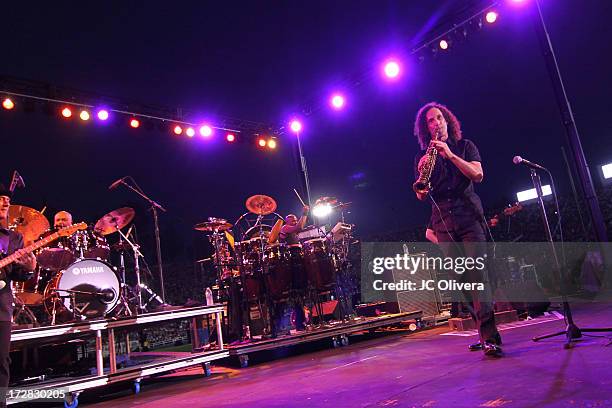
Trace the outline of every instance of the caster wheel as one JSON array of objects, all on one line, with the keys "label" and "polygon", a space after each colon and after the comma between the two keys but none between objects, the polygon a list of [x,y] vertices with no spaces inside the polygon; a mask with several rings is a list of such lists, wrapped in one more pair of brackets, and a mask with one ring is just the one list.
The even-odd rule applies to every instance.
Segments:
[{"label": "caster wheel", "polygon": [[239,356],[240,366],[241,368],[245,368],[248,367],[248,355],[241,355]]},{"label": "caster wheel", "polygon": [[141,389],[141,387],[140,380],[135,380],[132,384],[132,392],[135,394],[139,394]]},{"label": "caster wheel", "polygon": [[212,371],[210,362],[205,362],[207,363],[203,363],[202,366],[205,376],[208,377],[212,375]]},{"label": "caster wheel", "polygon": [[349,341],[348,336],[342,336],[341,339],[341,345],[343,346],[347,346],[349,345]]}]

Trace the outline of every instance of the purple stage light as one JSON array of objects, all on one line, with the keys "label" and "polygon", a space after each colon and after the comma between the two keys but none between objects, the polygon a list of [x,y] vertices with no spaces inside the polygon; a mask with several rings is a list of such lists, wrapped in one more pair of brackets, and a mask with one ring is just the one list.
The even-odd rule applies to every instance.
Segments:
[{"label": "purple stage light", "polygon": [[339,94],[334,94],[331,99],[330,101],[331,105],[334,109],[339,110],[343,108],[345,104],[345,97]]},{"label": "purple stage light", "polygon": [[98,111],[97,114],[98,119],[104,121],[108,119],[109,117],[109,113],[107,110],[103,109],[102,109]]},{"label": "purple stage light", "polygon": [[399,63],[394,60],[390,60],[385,63],[384,68],[384,72],[386,77],[390,79],[394,79],[398,77],[400,73],[400,67]]},{"label": "purple stage light", "polygon": [[202,137],[208,137],[212,135],[212,128],[208,125],[202,125],[199,130]]},{"label": "purple stage light", "polygon": [[291,130],[295,133],[299,133],[302,129],[302,125],[300,121],[296,120],[292,120],[294,121],[291,121],[290,126]]},{"label": "purple stage light", "polygon": [[498,13],[494,11],[490,11],[486,14],[485,19],[488,22],[486,23],[493,24],[497,20],[498,14]]},{"label": "purple stage light", "polygon": [[443,50],[447,50],[449,47],[449,42],[443,39],[439,42],[439,47]]},{"label": "purple stage light", "polygon": [[195,134],[195,130],[191,127],[190,127],[186,129],[186,135],[189,137],[193,137]]}]

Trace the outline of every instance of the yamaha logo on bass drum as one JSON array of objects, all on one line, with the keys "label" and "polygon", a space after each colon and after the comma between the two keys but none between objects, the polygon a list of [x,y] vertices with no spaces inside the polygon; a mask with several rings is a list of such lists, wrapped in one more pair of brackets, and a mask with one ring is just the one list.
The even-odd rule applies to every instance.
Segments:
[{"label": "yamaha logo on bass drum", "polygon": [[71,272],[75,275],[84,274],[93,274],[104,273],[104,268],[100,266],[94,266],[90,267],[73,268]]}]

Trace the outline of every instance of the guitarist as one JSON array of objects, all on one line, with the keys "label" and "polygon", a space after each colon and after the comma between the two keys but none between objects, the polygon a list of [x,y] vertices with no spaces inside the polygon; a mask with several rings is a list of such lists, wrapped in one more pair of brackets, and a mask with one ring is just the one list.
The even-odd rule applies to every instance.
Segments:
[{"label": "guitarist", "polygon": [[[10,284],[10,280],[24,281],[28,279],[36,266],[36,257],[31,253],[24,253],[17,261],[2,270],[4,277],[5,286],[0,289],[0,388],[4,391],[9,384],[9,374],[10,362],[9,357],[13,307],[13,295]],[[11,231],[7,229],[7,220],[11,197],[11,192],[2,184],[0,184],[0,251],[7,255],[20,251],[23,247],[23,236],[19,233],[15,231]],[[0,395],[0,406],[4,406],[5,395]]]}]

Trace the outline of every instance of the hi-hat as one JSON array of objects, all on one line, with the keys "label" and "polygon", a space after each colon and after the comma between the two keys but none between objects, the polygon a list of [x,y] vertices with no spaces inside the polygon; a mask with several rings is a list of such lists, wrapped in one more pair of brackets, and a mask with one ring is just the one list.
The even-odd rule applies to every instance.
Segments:
[{"label": "hi-hat", "polygon": [[94,230],[102,235],[107,235],[125,227],[132,221],[135,215],[135,211],[131,208],[127,207],[122,207],[106,214],[96,222]]},{"label": "hi-hat", "polygon": [[32,208],[19,205],[10,205],[8,213],[8,224],[23,235],[24,242],[30,242],[36,240],[42,233],[50,228],[49,220],[40,212]]},{"label": "hi-hat", "polygon": [[232,227],[232,224],[227,222],[227,220],[220,218],[208,217],[208,221],[196,224],[194,227],[195,230],[202,231],[225,231]]},{"label": "hi-hat", "polygon": [[248,198],[246,202],[246,208],[251,212],[258,215],[267,215],[272,213],[277,209],[277,204],[274,199],[268,196],[264,195],[255,195]]}]

